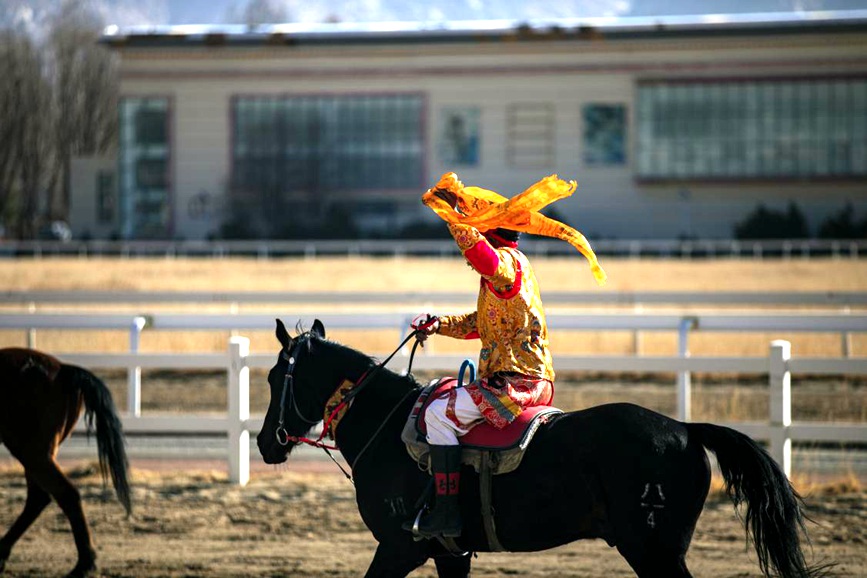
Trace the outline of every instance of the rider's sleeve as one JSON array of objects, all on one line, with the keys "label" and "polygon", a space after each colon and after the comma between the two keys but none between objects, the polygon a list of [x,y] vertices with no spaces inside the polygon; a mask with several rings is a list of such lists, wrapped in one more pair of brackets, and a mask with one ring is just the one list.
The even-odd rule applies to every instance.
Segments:
[{"label": "rider's sleeve", "polygon": [[474,339],[479,337],[477,326],[477,312],[462,315],[442,316],[439,317],[439,327],[437,331],[438,334],[460,339]]},{"label": "rider's sleeve", "polygon": [[475,227],[463,224],[448,224],[449,230],[466,260],[480,275],[492,284],[495,288],[500,289],[512,286],[515,282],[517,274],[517,268],[516,261],[508,251],[500,250],[493,247]]}]

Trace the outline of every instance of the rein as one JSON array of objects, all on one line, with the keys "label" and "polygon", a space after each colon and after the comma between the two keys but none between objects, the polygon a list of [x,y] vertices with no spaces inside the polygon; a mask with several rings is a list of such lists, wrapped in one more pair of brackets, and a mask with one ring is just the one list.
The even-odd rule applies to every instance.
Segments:
[{"label": "rein", "polygon": [[[289,399],[289,404],[298,418],[308,425],[315,425],[320,419],[311,420],[301,413],[294,395],[294,369],[302,347],[309,344],[309,335],[300,336],[288,354],[285,349],[281,351],[281,357],[287,361],[287,369],[284,377],[281,395],[278,422],[275,434],[278,444],[285,446],[291,442],[297,445],[302,443],[324,450],[331,460],[335,462],[347,478],[352,482],[352,478],[328,450],[339,450],[336,444],[336,428],[331,436],[335,441],[334,446],[321,441],[329,434],[332,424],[342,410],[347,409],[352,400],[371,382],[373,378],[412,338],[417,338],[410,352],[407,374],[411,372],[412,364],[416,350],[421,341],[416,337],[425,332],[417,329],[410,332],[397,348],[383,361],[364,373],[346,393],[331,413],[324,418],[322,430],[318,438],[314,440],[306,437],[289,435],[284,426],[284,422],[287,394]],[[414,390],[409,390],[393,408],[356,457],[349,469],[353,470],[361,457],[379,434],[395,412]],[[339,386],[333,397],[342,392]]]}]

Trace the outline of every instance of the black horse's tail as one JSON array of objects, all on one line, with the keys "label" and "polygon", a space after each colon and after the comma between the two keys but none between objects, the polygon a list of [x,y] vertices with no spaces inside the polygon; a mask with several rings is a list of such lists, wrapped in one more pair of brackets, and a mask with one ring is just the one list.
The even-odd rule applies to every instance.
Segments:
[{"label": "black horse's tail", "polygon": [[730,428],[704,423],[691,423],[686,425],[690,436],[696,436],[702,445],[715,454],[725,483],[725,489],[736,508],[742,503],[746,503],[746,510],[743,516],[745,526],[753,541],[761,569],[765,576],[770,576],[773,569],[781,578],[804,578],[824,575],[826,567],[808,567],[801,546],[801,532],[806,539],[806,530],[802,510],[803,502],[779,466],[763,448],[747,436]]},{"label": "black horse's tail", "polygon": [[92,430],[95,422],[100,471],[104,480],[110,475],[117,496],[129,516],[131,512],[130,488],[128,481],[128,461],[125,449],[125,442],[120,421],[110,392],[105,384],[96,376],[87,370],[76,366],[62,365],[59,378],[77,387],[83,396],[85,408],[85,420],[88,432]]}]

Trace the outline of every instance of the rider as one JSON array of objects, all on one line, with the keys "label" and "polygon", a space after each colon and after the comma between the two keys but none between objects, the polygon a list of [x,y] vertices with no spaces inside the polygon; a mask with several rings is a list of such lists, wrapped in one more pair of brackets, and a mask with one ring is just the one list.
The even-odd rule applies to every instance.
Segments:
[{"label": "rider", "polygon": [[[545,316],[535,274],[527,258],[518,248],[519,232],[501,228],[485,231],[463,224],[448,224],[449,230],[469,265],[481,276],[477,310],[467,314],[436,317],[419,316],[412,326],[423,331],[422,339],[434,333],[460,339],[480,338],[481,342],[477,379],[468,385],[451,390],[449,394],[433,401],[426,410],[427,441],[430,447],[431,470],[435,480],[436,499],[433,511],[419,521],[419,533],[429,537],[439,535],[454,537],[460,536],[462,524],[458,502],[460,480],[461,448],[457,439],[483,420],[500,429],[508,425],[527,407],[552,404],[554,376]],[[451,172],[435,186],[435,194],[454,208],[456,199],[455,189],[463,186]]]}]

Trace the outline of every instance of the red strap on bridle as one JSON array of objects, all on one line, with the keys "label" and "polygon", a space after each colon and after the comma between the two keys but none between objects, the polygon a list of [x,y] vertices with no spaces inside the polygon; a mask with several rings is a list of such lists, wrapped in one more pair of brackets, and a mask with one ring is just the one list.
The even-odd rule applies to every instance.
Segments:
[{"label": "red strap on bridle", "polygon": [[363,383],[369,372],[367,370],[355,383],[354,387],[350,391],[325,420],[319,437],[315,440],[304,437],[292,436],[287,435],[287,440],[296,443],[302,443],[319,448],[332,450],[336,451],[340,449],[336,445],[328,445],[322,441],[328,434],[332,423],[341,411],[341,410],[347,406],[353,395],[361,383]]}]

